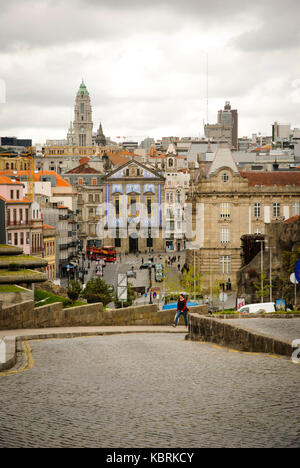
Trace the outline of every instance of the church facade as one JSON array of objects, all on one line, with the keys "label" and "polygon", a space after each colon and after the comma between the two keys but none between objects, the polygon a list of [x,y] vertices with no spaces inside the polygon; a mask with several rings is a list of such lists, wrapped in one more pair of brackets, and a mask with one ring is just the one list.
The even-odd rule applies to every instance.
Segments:
[{"label": "church facade", "polygon": [[103,239],[104,246],[114,246],[119,253],[153,252],[164,252],[164,200],[165,180],[163,176],[152,167],[144,165],[133,159],[122,166],[112,171],[103,178],[103,193],[104,201],[102,209],[102,222],[98,226],[98,237]]}]

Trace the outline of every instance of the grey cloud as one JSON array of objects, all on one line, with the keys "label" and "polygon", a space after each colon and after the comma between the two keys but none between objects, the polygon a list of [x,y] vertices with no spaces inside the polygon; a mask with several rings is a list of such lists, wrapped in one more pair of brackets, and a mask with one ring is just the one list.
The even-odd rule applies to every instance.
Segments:
[{"label": "grey cloud", "polygon": [[[156,31],[166,34],[176,32],[187,23],[192,23],[197,27],[204,29],[221,24],[233,24],[241,14],[245,15],[250,14],[259,15],[261,11],[261,5],[258,0],[254,0],[246,5],[238,0],[227,0],[226,4],[221,0],[214,0],[207,2],[196,0],[152,0],[151,2],[143,0],[117,0],[113,1],[77,0],[70,2],[59,0],[44,1],[32,0],[13,0],[9,7],[7,5],[2,9],[0,19],[0,49],[7,50],[22,48],[43,47],[59,44],[77,43],[81,41],[94,40],[112,41],[137,33]],[[278,0],[272,0],[275,4]],[[264,1],[268,4],[270,0]]]}]

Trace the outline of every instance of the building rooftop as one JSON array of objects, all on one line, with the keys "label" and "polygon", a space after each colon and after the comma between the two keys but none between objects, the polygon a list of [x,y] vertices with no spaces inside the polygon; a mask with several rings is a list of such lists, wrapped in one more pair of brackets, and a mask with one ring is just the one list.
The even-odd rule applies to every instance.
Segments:
[{"label": "building rooftop", "polygon": [[65,173],[65,175],[79,174],[100,174],[100,172],[95,169],[91,167],[86,163],[84,163]]},{"label": "building rooftop", "polygon": [[251,171],[253,172],[240,172],[241,176],[249,181],[249,186],[285,186],[300,185],[300,172],[287,171],[273,172],[257,172]]},{"label": "building rooftop", "polygon": [[[54,171],[37,171],[39,172],[34,172],[33,177],[34,182],[42,182],[41,178],[45,176],[53,176],[56,178],[56,182],[58,187],[71,187],[71,186],[68,182],[63,179],[63,177],[58,174]],[[20,171],[6,170],[2,170],[4,171],[0,171],[0,176],[5,176],[11,178],[19,179],[20,178],[26,178],[27,180],[28,175],[28,171]]]}]

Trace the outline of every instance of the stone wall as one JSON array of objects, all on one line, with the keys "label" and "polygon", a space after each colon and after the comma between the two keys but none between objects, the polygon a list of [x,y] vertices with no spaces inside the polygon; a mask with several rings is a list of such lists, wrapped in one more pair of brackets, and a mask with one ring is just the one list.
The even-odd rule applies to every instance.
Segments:
[{"label": "stone wall", "polygon": [[[169,310],[159,311],[157,305],[149,305],[129,307],[123,309],[103,310],[102,303],[94,304],[89,304],[82,306],[72,308],[64,309],[62,303],[56,303],[39,307],[34,309],[34,305],[33,301],[28,301],[10,307],[4,308],[0,312],[0,330],[34,328],[70,327],[75,326],[116,326],[139,325],[171,325],[174,319],[175,310]],[[190,309],[200,313],[207,313],[207,306],[198,306]]]},{"label": "stone wall", "polygon": [[209,317],[205,317],[192,313],[189,316],[189,330],[188,339],[195,341],[201,341],[214,343],[223,346],[247,352],[258,352],[275,354],[287,356],[291,357],[293,350],[292,345],[287,342],[278,340],[278,339],[261,335],[252,331],[246,330],[234,325],[234,321],[232,319],[229,324],[226,320],[221,320]]},{"label": "stone wall", "polygon": [[[272,272],[273,294],[273,300],[278,299],[285,298],[286,302],[290,302],[294,303],[294,287],[289,278],[291,272],[284,262],[284,252],[294,253],[299,259],[300,239],[300,218],[292,222],[287,222],[277,221],[265,225],[265,238],[267,241],[266,247],[272,246]],[[258,254],[252,261],[237,272],[237,281],[238,287],[237,296],[245,298],[247,303],[261,302],[254,284],[254,282],[260,284],[261,263],[261,253]],[[265,249],[263,257],[263,268],[267,277],[266,284],[269,282],[270,258],[270,251]],[[300,301],[298,297],[297,303],[300,308]],[[269,296],[267,296],[265,302],[269,302]]]},{"label": "stone wall", "polygon": [[19,287],[19,291],[17,292],[1,292],[0,297],[0,302],[2,303],[2,307],[6,307],[22,302],[33,300],[33,291],[23,288]]}]

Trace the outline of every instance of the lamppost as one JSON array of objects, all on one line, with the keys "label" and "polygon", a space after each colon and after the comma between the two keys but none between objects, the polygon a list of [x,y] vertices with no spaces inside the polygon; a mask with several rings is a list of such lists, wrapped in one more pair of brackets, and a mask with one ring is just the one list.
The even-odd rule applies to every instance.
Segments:
[{"label": "lamppost", "polygon": [[270,257],[270,263],[269,261],[270,265],[270,302],[272,302],[272,249],[275,249],[275,247],[273,247],[269,246],[268,249],[269,247]]},{"label": "lamppost", "polygon": [[68,289],[69,287],[69,277],[70,267],[68,264],[67,268],[67,272],[68,284]]},{"label": "lamppost", "polygon": [[85,253],[83,252],[81,252],[82,258],[82,285],[84,285],[84,274],[85,270],[84,272],[85,262]]},{"label": "lamppost", "polygon": [[151,288],[152,290],[152,262],[151,260],[148,268],[149,274],[149,304],[153,304],[152,293]]},{"label": "lamppost", "polygon": [[261,244],[261,302],[262,304],[264,300],[263,293],[263,289],[264,285],[263,278],[263,243],[267,241],[263,239],[262,239],[254,241]]}]

